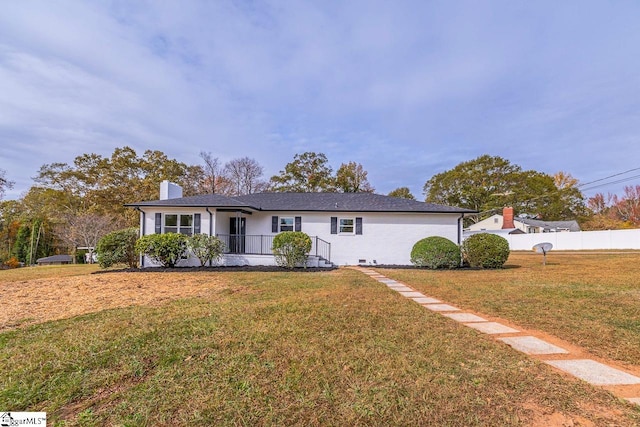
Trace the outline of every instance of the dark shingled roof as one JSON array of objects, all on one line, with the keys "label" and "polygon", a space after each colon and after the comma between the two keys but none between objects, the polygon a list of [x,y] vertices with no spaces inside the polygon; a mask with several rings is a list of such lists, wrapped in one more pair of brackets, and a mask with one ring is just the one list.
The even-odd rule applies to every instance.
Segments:
[{"label": "dark shingled roof", "polygon": [[206,195],[135,203],[126,205],[135,207],[152,206],[201,207],[238,208],[251,209],[265,211],[314,211],[337,212],[405,212],[440,213],[475,213],[476,211],[467,209],[421,202],[407,199],[367,193],[259,193],[231,198],[219,195]]},{"label": "dark shingled roof", "polygon": [[515,218],[515,220],[519,221],[525,224],[537,227],[541,227],[545,230],[560,229],[567,229],[572,232],[576,232],[581,231],[579,225],[576,220],[560,221],[546,221],[527,218]]},{"label": "dark shingled roof", "polygon": [[204,207],[241,208],[252,208],[249,205],[235,198],[214,194],[208,194],[206,195],[202,195],[162,200],[135,202],[137,203],[126,204],[125,206],[135,207],[152,206],[164,206],[187,207]]},{"label": "dark shingled roof", "polygon": [[35,261],[38,263],[48,263],[67,262],[71,262],[73,261],[73,257],[69,255],[54,255],[52,256],[51,256],[40,258]]}]

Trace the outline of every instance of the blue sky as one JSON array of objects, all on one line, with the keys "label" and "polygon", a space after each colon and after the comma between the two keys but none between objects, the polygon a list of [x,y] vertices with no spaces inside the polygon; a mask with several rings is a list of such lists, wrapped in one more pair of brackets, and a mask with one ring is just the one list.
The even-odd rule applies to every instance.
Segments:
[{"label": "blue sky", "polygon": [[[16,198],[33,184],[31,180],[43,163],[72,162],[77,155],[92,152],[108,156],[115,147],[131,146],[141,153],[146,149],[160,150],[181,161],[196,165],[200,151],[209,151],[224,162],[238,157],[251,156],[264,165],[266,178],[278,172],[297,152],[325,152],[335,171],[342,162],[357,161],[369,171],[369,180],[380,194],[405,185],[421,200],[423,183],[435,174],[483,154],[499,155],[524,168],[551,173],[564,170],[584,183],[640,166],[640,1],[567,1],[291,1],[30,1],[6,0],[0,18],[0,166],[16,184],[5,198]],[[591,191],[620,192],[624,185],[640,183],[632,180]]]}]

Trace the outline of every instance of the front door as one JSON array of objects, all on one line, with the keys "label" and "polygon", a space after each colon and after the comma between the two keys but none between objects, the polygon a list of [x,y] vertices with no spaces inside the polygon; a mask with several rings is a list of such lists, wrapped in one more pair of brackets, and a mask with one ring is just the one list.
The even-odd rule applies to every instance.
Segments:
[{"label": "front door", "polygon": [[230,220],[230,228],[229,249],[231,253],[245,253],[246,218],[242,217],[231,217]]}]

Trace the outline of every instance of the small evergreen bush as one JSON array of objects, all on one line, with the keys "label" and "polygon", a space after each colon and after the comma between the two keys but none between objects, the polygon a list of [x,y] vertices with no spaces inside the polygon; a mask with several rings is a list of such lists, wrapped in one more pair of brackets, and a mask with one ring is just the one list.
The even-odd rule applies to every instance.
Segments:
[{"label": "small evergreen bush", "polygon": [[186,235],[175,233],[167,233],[163,234],[154,234],[143,236],[136,242],[135,247],[137,253],[145,255],[155,262],[165,267],[172,268],[182,259],[186,258],[186,254],[188,249],[187,244],[188,239]]},{"label": "small evergreen bush", "polygon": [[212,262],[217,262],[221,259],[224,252],[225,246],[224,242],[215,236],[211,236],[204,234],[195,234],[188,239],[188,246],[192,253],[199,259],[202,266],[206,266],[207,263]]},{"label": "small evergreen bush", "polygon": [[138,255],[135,248],[136,241],[138,237],[138,228],[128,228],[109,233],[100,239],[96,247],[97,257],[99,264],[102,268],[107,268],[117,264],[126,264],[132,268],[136,268],[138,263]]},{"label": "small evergreen bush", "polygon": [[413,247],[411,253],[411,262],[418,267],[425,267],[431,269],[451,269],[459,267],[461,263],[461,257],[460,248],[453,242],[443,237],[437,236],[431,236],[418,241]]},{"label": "small evergreen bush", "polygon": [[462,249],[464,259],[468,262],[471,267],[490,268],[501,268],[508,258],[510,253],[508,241],[504,238],[495,234],[483,233],[479,233],[469,237],[463,242]]},{"label": "small evergreen bush", "polygon": [[302,266],[306,268],[307,255],[311,249],[312,245],[312,240],[308,235],[302,232],[288,231],[280,233],[274,237],[273,244],[273,252],[276,258],[276,262],[279,266],[291,269],[297,266]]}]

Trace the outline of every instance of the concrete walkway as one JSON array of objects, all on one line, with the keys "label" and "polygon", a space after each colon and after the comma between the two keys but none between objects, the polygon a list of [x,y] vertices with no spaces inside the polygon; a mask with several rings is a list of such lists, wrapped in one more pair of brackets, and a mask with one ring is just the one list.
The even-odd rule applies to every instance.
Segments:
[{"label": "concrete walkway", "polygon": [[513,327],[497,322],[493,322],[472,313],[466,313],[461,309],[442,301],[423,294],[405,284],[386,277],[371,269],[362,267],[352,267],[369,276],[405,297],[412,300],[431,311],[439,313],[453,320],[482,333],[487,334],[521,352],[533,356],[562,371],[596,386],[601,386],[632,403],[640,405],[640,377],[591,359],[579,358],[566,349],[525,333]]}]

